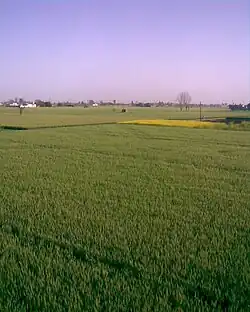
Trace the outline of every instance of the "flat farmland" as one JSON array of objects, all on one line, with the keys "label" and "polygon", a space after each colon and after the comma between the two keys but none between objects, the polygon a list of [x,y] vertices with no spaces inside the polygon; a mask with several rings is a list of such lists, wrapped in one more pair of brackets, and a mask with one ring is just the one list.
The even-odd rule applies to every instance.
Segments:
[{"label": "flat farmland", "polygon": [[[121,121],[144,119],[189,119],[187,120],[199,119],[200,115],[198,108],[192,108],[189,112],[184,111],[180,112],[179,108],[128,108],[127,113],[121,113],[121,108],[116,108],[108,107],[104,108],[100,107],[96,108],[50,108],[26,108],[20,117],[19,108],[0,108],[0,126],[22,127],[27,128],[64,126],[106,123],[115,123]],[[220,109],[202,108],[202,116],[209,118],[218,118],[240,116],[250,116],[249,112],[232,112],[226,109]]]},{"label": "flat farmland", "polygon": [[[16,109],[0,109],[0,125],[36,128],[25,131],[1,130],[0,136],[0,311],[250,311],[250,132],[121,124],[101,124],[136,119],[194,119],[199,117],[198,110],[183,113],[170,109],[133,109],[123,114],[110,108],[98,109],[42,109],[26,110],[21,117]],[[204,115],[210,117],[225,117],[235,114],[227,111],[207,110]]]}]

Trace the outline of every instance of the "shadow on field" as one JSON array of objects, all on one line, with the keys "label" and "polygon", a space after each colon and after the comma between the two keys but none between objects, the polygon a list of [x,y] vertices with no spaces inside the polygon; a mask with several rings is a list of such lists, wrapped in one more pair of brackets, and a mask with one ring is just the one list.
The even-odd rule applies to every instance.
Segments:
[{"label": "shadow on field", "polygon": [[0,126],[0,130],[8,130],[17,131],[28,130],[28,128],[15,126]]},{"label": "shadow on field", "polygon": [[202,121],[217,123],[222,123],[227,124],[227,125],[231,123],[236,124],[240,124],[244,122],[250,122],[250,117],[238,117],[234,116],[236,117],[224,117],[226,118],[216,117],[206,118]]},{"label": "shadow on field", "polygon": [[[18,239],[22,246],[40,247],[58,247],[63,250],[71,252],[74,258],[83,262],[87,264],[95,264],[100,263],[105,265],[120,272],[126,273],[130,273],[134,277],[138,278],[140,275],[139,269],[127,262],[119,260],[112,259],[107,257],[100,257],[91,253],[84,248],[73,245],[68,243],[64,243],[54,239],[44,236],[38,235],[31,233],[24,233],[21,228],[16,225],[6,224],[1,224],[0,229],[4,232],[12,235]],[[4,255],[1,253],[0,257]]]},{"label": "shadow on field", "polygon": [[250,241],[250,230],[238,229],[237,238],[231,247],[226,253],[225,261],[223,263],[223,267],[213,269],[207,269],[196,264],[190,264],[187,271],[185,279],[182,282],[186,291],[186,295],[188,301],[197,300],[202,302],[210,308],[219,311],[250,311],[250,286],[249,281],[250,277],[249,273],[250,263],[249,251]]},{"label": "shadow on field", "polygon": [[10,130],[14,131],[31,130],[38,130],[47,129],[66,128],[77,127],[92,126],[103,125],[107,125],[116,124],[116,122],[100,122],[102,123],[98,123],[72,124],[66,125],[68,124],[60,125],[41,126],[32,127],[28,127],[10,126],[0,126],[0,130]]},{"label": "shadow on field", "polygon": [[[77,246],[44,236],[34,234],[23,231],[22,227],[15,224],[4,223],[0,225],[0,230],[16,238],[21,246],[28,247],[35,249],[50,248],[58,248],[69,253],[76,259],[90,265],[101,264],[105,265],[117,272],[139,279],[143,279],[142,283],[148,286],[148,296],[152,298],[152,311],[157,310],[158,299],[169,291],[170,292],[165,298],[171,306],[173,311],[190,311],[190,307],[202,307],[206,308],[210,311],[250,311],[250,259],[249,255],[250,237],[250,230],[238,228],[235,240],[229,249],[223,250],[221,254],[215,257],[220,260],[220,265],[211,268],[207,268],[199,264],[199,256],[197,256],[197,262],[190,262],[185,270],[177,271],[175,269],[176,262],[170,263],[170,275],[166,272],[162,272],[160,276],[156,273],[151,273],[147,274],[146,268],[142,271],[127,261],[122,261],[114,259],[117,255],[116,250],[104,250],[102,251],[112,254],[108,257],[103,257],[92,253],[89,246]],[[8,250],[7,248],[0,256],[1,259]],[[175,272],[175,277],[171,276],[171,271]],[[217,261],[210,260],[212,265]],[[177,294],[180,289],[181,297]],[[169,285],[168,281],[172,281]],[[168,288],[172,283],[172,287]]]}]

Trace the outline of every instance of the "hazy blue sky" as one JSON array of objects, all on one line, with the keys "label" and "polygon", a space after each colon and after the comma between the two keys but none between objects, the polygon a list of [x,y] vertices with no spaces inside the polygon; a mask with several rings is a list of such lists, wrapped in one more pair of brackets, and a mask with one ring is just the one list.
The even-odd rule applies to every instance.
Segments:
[{"label": "hazy blue sky", "polygon": [[0,99],[19,97],[30,99],[38,98],[55,100],[111,100],[115,99],[123,101],[140,100],[175,100],[179,91],[189,91],[194,102],[202,101],[206,103],[212,102],[233,101],[237,102],[250,100],[250,0],[0,0]]}]

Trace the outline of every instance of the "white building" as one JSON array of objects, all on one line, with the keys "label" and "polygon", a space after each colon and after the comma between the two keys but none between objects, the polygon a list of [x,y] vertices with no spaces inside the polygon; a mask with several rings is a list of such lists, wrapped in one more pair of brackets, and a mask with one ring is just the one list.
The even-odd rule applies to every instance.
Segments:
[{"label": "white building", "polygon": [[22,108],[32,108],[37,107],[35,103],[25,103],[19,106]]}]

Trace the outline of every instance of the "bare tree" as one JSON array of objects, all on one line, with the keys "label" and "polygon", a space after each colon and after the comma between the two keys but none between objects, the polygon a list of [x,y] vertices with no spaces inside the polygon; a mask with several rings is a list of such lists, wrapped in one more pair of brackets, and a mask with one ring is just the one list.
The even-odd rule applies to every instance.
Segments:
[{"label": "bare tree", "polygon": [[189,108],[189,106],[188,106],[191,102],[191,97],[189,93],[187,92],[182,92],[178,95],[177,99],[177,103],[178,102],[180,106],[180,110],[182,111],[185,106],[186,110],[190,109]]}]

